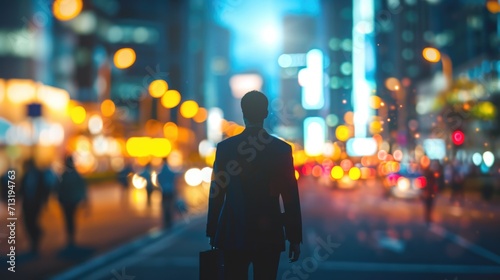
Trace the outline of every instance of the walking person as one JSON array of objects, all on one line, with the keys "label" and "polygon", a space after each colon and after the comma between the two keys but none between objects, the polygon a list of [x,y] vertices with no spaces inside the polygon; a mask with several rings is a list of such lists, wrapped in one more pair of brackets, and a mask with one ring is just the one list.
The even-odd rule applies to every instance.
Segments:
[{"label": "walking person", "polygon": [[451,183],[452,191],[450,201],[452,204],[456,204],[459,206],[464,203],[464,188],[465,174],[463,173],[463,169],[459,161],[455,160],[453,163],[452,168],[452,176]]},{"label": "walking person", "polygon": [[[289,240],[289,262],[295,262],[299,258],[302,239],[302,224],[298,188],[294,170],[291,145],[268,134],[263,127],[263,123],[268,114],[268,101],[266,96],[258,91],[250,91],[241,100],[241,106],[246,127],[242,133],[221,142],[217,145],[216,155],[210,189],[207,228],[206,232],[212,246],[222,250],[224,257],[224,267],[226,279],[248,279],[249,264],[253,263],[254,279],[276,279],[280,255],[285,249],[285,240]],[[280,196],[282,199],[285,212],[281,213]]]},{"label": "walking person", "polygon": [[176,196],[176,175],[168,166],[167,162],[164,160],[162,167],[159,174],[157,176],[157,181],[161,189],[162,195],[163,225],[165,229],[170,229],[173,223],[173,218],[172,211]]},{"label": "walking person", "polygon": [[24,174],[21,180],[21,185],[20,194],[23,199],[22,210],[23,219],[30,241],[31,253],[37,254],[39,249],[39,245],[42,233],[42,230],[39,223],[39,220],[42,208],[47,201],[50,194],[49,188],[45,186],[44,182],[43,173],[36,165],[34,159],[31,158],[25,163]]},{"label": "walking person", "polygon": [[439,188],[440,176],[439,178],[440,174],[437,170],[436,163],[432,162],[428,165],[423,167],[423,173],[426,180],[426,184],[423,190],[423,194],[422,198],[424,206],[424,217],[425,221],[428,226],[432,223],[432,215],[434,204],[435,199]]},{"label": "walking person", "polygon": [[129,177],[133,170],[132,166],[128,160],[127,160],[123,168],[117,175],[117,179],[119,183],[122,187],[122,201],[126,201],[125,200],[129,185]]},{"label": "walking person", "polygon": [[81,204],[87,204],[87,185],[85,181],[77,171],[71,156],[67,156],[65,160],[65,169],[61,177],[61,180],[57,188],[58,194],[58,198],[62,208],[65,221],[67,237],[67,247],[75,247],[75,218],[77,210]]},{"label": "walking person", "polygon": [[152,168],[150,163],[148,163],[143,170],[140,175],[142,177],[146,180],[146,187],[145,187],[147,194],[147,206],[150,207],[151,205],[151,198],[154,187],[151,176],[152,174]]}]

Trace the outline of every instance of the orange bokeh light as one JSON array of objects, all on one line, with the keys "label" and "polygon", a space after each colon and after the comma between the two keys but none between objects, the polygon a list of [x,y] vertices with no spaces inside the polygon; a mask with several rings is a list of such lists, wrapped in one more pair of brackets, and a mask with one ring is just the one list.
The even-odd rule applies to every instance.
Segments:
[{"label": "orange bokeh light", "polygon": [[197,113],[199,109],[199,107],[196,101],[191,100],[187,100],[181,104],[180,111],[181,115],[185,118],[193,118]]},{"label": "orange bokeh light", "polygon": [[108,117],[112,116],[114,113],[116,108],[114,102],[108,98],[101,103],[101,111],[103,116]]},{"label": "orange bokeh light", "polygon": [[173,141],[176,141],[178,137],[178,127],[175,123],[171,122],[167,122],[163,127],[163,129],[164,137]]},{"label": "orange bokeh light", "polygon": [[53,6],[53,13],[55,18],[61,21],[67,21],[72,19],[79,15],[82,10],[83,6],[82,0],[55,0]]},{"label": "orange bokeh light", "polygon": [[207,110],[204,108],[202,108],[200,107],[197,113],[193,118],[194,121],[198,123],[202,123],[202,122],[206,121],[206,120],[208,116]]},{"label": "orange bokeh light", "polygon": [[166,108],[170,109],[175,107],[179,104],[181,100],[181,96],[179,92],[176,90],[167,90],[163,96],[161,98],[161,104]]},{"label": "orange bokeh light", "polygon": [[424,58],[425,59],[430,62],[435,63],[441,60],[441,53],[436,48],[428,47],[423,49],[422,54]]},{"label": "orange bokeh light", "polygon": [[151,96],[155,98],[159,98],[163,96],[166,92],[168,89],[168,84],[166,81],[162,80],[155,80],[151,82],[148,89]]},{"label": "orange bokeh light", "polygon": [[124,69],[129,67],[135,63],[136,59],[136,54],[134,50],[130,48],[124,48],[117,50],[114,55],[114,60],[113,60],[116,67],[120,69]]}]

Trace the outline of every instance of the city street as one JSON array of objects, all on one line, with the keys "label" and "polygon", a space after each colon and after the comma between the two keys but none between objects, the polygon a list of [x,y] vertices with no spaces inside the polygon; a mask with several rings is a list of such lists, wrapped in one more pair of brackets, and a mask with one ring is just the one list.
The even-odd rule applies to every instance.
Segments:
[{"label": "city street", "polygon": [[[5,258],[8,246],[6,239],[0,238],[0,249],[2,257],[2,269],[0,273],[0,279],[40,279],[61,271],[112,249],[122,244],[133,240],[150,232],[158,231],[161,221],[160,197],[158,192],[153,194],[151,209],[146,206],[146,191],[131,188],[128,192],[124,192],[120,185],[114,182],[108,182],[89,185],[89,207],[81,209],[77,214],[77,221],[76,248],[69,250],[65,248],[66,240],[64,229],[64,222],[61,208],[56,198],[52,197],[47,206],[41,213],[41,224],[43,232],[39,257],[33,257],[28,254],[29,248],[25,229],[21,215],[21,201],[17,201],[17,213],[18,221],[16,231],[16,246],[17,264],[15,273],[7,272]],[[2,227],[0,231],[1,237],[7,237],[7,228]],[[6,211],[1,210],[0,215],[2,221],[6,221]],[[7,209],[6,205],[2,202],[2,209]]]},{"label": "city street", "polygon": [[[297,263],[289,264],[286,255],[282,254],[278,279],[476,279],[497,279],[500,275],[500,245],[497,241],[500,230],[500,209],[497,205],[484,203],[474,194],[468,194],[464,207],[452,207],[449,203],[449,197],[446,192],[438,198],[434,216],[436,223],[428,228],[424,223],[421,201],[407,201],[383,198],[379,184],[375,181],[369,181],[353,190],[334,190],[310,177],[299,180],[304,224],[304,241],[301,258]],[[198,279],[198,252],[209,249],[204,235],[205,217],[189,220],[158,240],[113,262],[88,270],[83,279],[159,279],[157,275],[163,275],[163,279]]]},{"label": "city street", "polygon": [[[258,248],[255,275],[275,274],[277,252],[259,251],[284,241],[280,228],[286,224],[291,250],[281,253],[277,280],[331,279],[418,279],[455,280],[500,279],[500,0],[280,0],[185,0],[101,0],[2,1],[0,32],[0,280],[79,280],[200,279],[200,253],[210,250],[206,231],[224,249]],[[240,264],[238,253],[225,252],[229,278],[244,278],[245,269],[231,269],[230,260]]]}]

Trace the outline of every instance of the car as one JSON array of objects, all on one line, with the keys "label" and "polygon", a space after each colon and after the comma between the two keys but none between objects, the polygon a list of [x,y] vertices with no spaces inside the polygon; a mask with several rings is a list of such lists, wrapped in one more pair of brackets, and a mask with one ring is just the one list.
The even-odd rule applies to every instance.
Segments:
[{"label": "car", "polygon": [[405,199],[416,199],[420,197],[422,193],[422,189],[426,187],[426,180],[424,176],[418,172],[408,173],[410,172],[395,172],[387,175],[384,180],[385,194],[388,197],[392,196],[393,197]]}]

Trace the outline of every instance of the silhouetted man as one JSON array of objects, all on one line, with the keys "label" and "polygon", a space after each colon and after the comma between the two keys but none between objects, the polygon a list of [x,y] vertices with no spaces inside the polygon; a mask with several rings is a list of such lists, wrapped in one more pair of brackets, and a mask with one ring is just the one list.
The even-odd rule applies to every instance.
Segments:
[{"label": "silhouetted man", "polygon": [[[222,249],[224,256],[224,267],[227,279],[232,280],[248,279],[248,264],[253,263],[254,279],[276,279],[280,255],[285,249],[285,240],[290,241],[289,254],[290,262],[298,261],[300,253],[300,244],[302,240],[302,224],[298,189],[294,171],[291,146],[286,143],[268,134],[263,128],[263,122],[268,114],[268,100],[262,92],[250,91],[242,98],[241,105],[246,129],[240,134],[220,142],[217,147],[210,191],[207,230],[207,234],[213,247]],[[281,213],[279,197],[281,196],[285,212]]]}]

